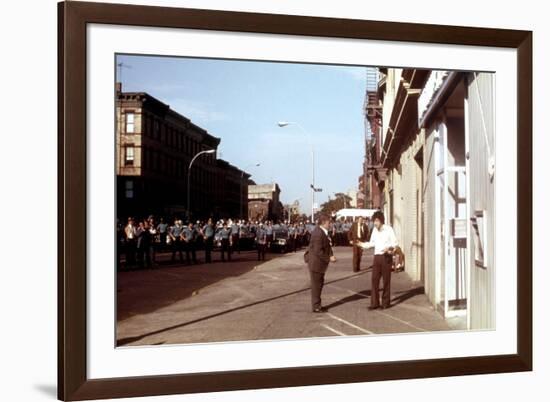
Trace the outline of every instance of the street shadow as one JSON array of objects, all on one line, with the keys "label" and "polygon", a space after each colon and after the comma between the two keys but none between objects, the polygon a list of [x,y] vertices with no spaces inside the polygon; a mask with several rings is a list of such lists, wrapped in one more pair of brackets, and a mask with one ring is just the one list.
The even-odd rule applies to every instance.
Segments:
[{"label": "street shadow", "polygon": [[399,295],[392,298],[391,303],[394,305],[400,304],[413,297],[424,294],[425,292],[424,286],[419,286],[417,287],[407,291],[402,292]]},{"label": "street shadow", "polygon": [[[123,338],[117,340],[117,346],[122,346],[139,341],[149,336],[156,335],[169,331],[187,326],[224,315],[237,311],[287,297],[311,290],[311,287],[305,287],[297,290],[247,304],[229,309],[216,313],[178,324],[136,336]],[[326,284],[336,283],[366,274],[367,271],[362,271],[358,273],[330,281],[327,281]]]},{"label": "street shadow", "polygon": [[[355,294],[347,296],[343,298],[325,306],[328,309],[334,308],[344,304],[368,298],[370,298],[371,294],[371,289],[367,289],[355,293]],[[424,294],[424,290],[425,290],[423,286],[420,286],[406,291],[396,292],[398,295],[392,298],[390,303],[393,305],[397,305],[404,302],[409,299],[418,295]],[[382,291],[383,287],[380,290]]]},{"label": "street shadow", "polygon": [[362,290],[364,291],[356,292],[358,293],[343,298],[325,306],[327,309],[331,309],[341,305],[360,300],[364,300],[365,298],[369,298],[371,294],[371,290]]},{"label": "street shadow", "polygon": [[56,385],[48,384],[36,384],[35,383],[34,388],[39,391],[43,394],[53,399],[57,399],[57,387]]},{"label": "street shadow", "polygon": [[137,315],[150,313],[164,307],[197,294],[201,289],[228,278],[239,276],[251,271],[256,267],[276,257],[267,255],[265,261],[257,261],[256,252],[235,254],[231,262],[214,261],[213,263],[192,265],[166,265],[158,266],[154,269],[117,272],[117,288],[116,299],[117,321],[121,321]]}]

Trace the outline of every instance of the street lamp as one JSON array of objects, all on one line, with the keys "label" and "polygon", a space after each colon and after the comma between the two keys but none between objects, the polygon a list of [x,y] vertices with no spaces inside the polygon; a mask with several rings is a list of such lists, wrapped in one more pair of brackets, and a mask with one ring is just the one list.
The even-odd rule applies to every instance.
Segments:
[{"label": "street lamp", "polygon": [[216,152],[215,148],[209,150],[205,150],[198,153],[192,158],[189,164],[187,174],[187,220],[191,219],[190,218],[190,190],[191,170],[192,166],[195,160],[200,156],[204,154],[212,154]]},{"label": "street lamp", "polygon": [[323,190],[315,188],[315,159],[313,143],[310,135],[298,122],[280,121],[276,124],[282,128],[290,125],[294,125],[298,127],[306,136],[310,144],[311,148],[312,172],[312,181],[310,186],[311,190],[311,220],[314,224],[314,212],[315,196],[315,192],[319,192]]},{"label": "street lamp", "polygon": [[243,181],[245,170],[251,167],[258,167],[262,164],[258,163],[257,163],[246,166],[241,172],[240,189],[240,211],[241,219],[243,219]]}]

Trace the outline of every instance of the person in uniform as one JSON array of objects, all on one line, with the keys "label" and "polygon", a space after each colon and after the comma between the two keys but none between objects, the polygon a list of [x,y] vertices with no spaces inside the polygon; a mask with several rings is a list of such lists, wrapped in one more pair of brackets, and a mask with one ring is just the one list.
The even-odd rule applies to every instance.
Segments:
[{"label": "person in uniform", "polygon": [[160,247],[162,250],[166,248],[166,241],[168,233],[168,225],[164,220],[161,216],[159,224],[157,226],[157,230],[159,234],[160,242]]},{"label": "person in uniform", "polygon": [[196,254],[196,233],[193,222],[189,222],[187,226],[183,229],[182,236],[184,242],[186,255],[186,261],[188,265],[197,263]]},{"label": "person in uniform", "polygon": [[266,250],[267,246],[267,232],[265,228],[260,224],[261,225],[257,228],[256,239],[256,244],[258,256],[258,261],[264,261],[265,259]]},{"label": "person in uniform", "polygon": [[124,229],[125,244],[126,260],[126,266],[131,267],[135,265],[136,261],[137,226],[136,228],[135,223],[133,218],[129,216],[128,222]]},{"label": "person in uniform", "polygon": [[289,245],[288,250],[292,252],[296,252],[296,225],[294,224],[289,224],[288,231],[288,241]]},{"label": "person in uniform", "polygon": [[173,226],[170,229],[168,234],[171,241],[170,242],[172,246],[172,262],[175,262],[176,251],[177,253],[178,251],[180,260],[183,264],[183,244],[182,235],[183,229],[182,220],[176,219]]},{"label": "person in uniform", "polygon": [[231,232],[231,246],[233,250],[231,251],[237,250],[238,253],[240,253],[239,242],[239,230],[240,232],[239,226],[239,222],[230,220],[229,228]]},{"label": "person in uniform", "polygon": [[231,230],[225,222],[219,231],[221,240],[221,260],[225,262],[225,254],[227,254],[228,260],[231,261],[231,255],[232,251],[231,248],[232,244],[231,234]]},{"label": "person in uniform", "polygon": [[202,235],[204,240],[205,256],[205,263],[211,263],[212,259],[211,254],[213,247],[214,237],[215,231],[211,217],[207,222],[202,229]]},{"label": "person in uniform", "polygon": [[269,250],[274,239],[274,230],[273,225],[271,221],[266,221],[266,223],[264,227],[266,231],[266,249]]},{"label": "person in uniform", "polygon": [[152,241],[151,240],[151,236],[149,230],[149,224],[147,220],[142,220],[144,221],[140,221],[138,227],[136,231],[137,243],[138,263],[140,268],[152,268],[152,263],[150,250]]}]

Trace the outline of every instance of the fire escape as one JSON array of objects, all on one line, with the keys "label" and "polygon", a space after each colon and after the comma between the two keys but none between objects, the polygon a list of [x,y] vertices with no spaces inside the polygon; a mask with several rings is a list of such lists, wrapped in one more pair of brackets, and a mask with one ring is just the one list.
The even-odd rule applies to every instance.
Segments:
[{"label": "fire escape", "polygon": [[365,123],[365,157],[363,169],[364,173],[365,204],[364,208],[376,208],[381,206],[381,195],[386,177],[386,169],[383,168],[381,162],[381,147],[382,111],[382,96],[385,83],[385,76],[382,71],[377,68],[367,68],[367,81],[364,105]]}]

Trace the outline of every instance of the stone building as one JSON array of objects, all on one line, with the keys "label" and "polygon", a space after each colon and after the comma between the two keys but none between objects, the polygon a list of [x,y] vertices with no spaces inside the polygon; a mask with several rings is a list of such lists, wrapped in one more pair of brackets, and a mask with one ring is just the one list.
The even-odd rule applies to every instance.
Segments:
[{"label": "stone building", "polygon": [[266,184],[256,184],[248,186],[248,216],[249,220],[269,220],[276,221],[284,219],[283,215],[284,211],[283,205],[280,201],[280,186],[276,183],[270,183]]}]

